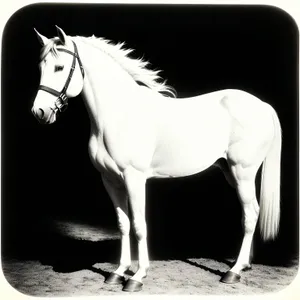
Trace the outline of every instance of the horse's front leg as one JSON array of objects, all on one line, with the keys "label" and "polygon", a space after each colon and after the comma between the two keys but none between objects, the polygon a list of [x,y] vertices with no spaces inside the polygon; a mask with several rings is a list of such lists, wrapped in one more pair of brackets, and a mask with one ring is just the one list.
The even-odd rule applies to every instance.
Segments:
[{"label": "horse's front leg", "polygon": [[137,239],[138,245],[138,270],[131,279],[128,280],[122,291],[131,291],[129,292],[140,291],[142,288],[142,279],[146,277],[149,266],[148,250],[147,245],[147,232],[145,216],[146,180],[145,174],[130,167],[124,171],[124,178],[129,197],[129,202],[131,206],[133,222],[133,228]]},{"label": "horse's front leg", "polygon": [[117,270],[110,274],[110,275],[105,281],[105,283],[110,284],[119,284],[123,283],[124,279],[124,273],[130,268],[131,264],[130,239],[129,235],[130,231],[130,222],[128,216],[128,197],[126,189],[124,185],[120,183],[117,184],[113,182],[108,180],[105,176],[102,175],[103,183],[113,203],[117,214],[118,225],[121,235],[121,249],[120,262]]}]

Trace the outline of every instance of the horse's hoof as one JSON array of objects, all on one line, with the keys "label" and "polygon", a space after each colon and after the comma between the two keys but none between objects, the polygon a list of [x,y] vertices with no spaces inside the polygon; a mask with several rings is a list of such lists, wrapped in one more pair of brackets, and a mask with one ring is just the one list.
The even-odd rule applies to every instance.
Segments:
[{"label": "horse's hoof", "polygon": [[119,275],[115,273],[111,273],[108,277],[104,282],[107,284],[113,285],[122,284],[125,280],[125,278],[124,277]]},{"label": "horse's hoof", "polygon": [[228,271],[221,279],[220,281],[224,283],[231,284],[237,283],[239,282],[241,277],[240,275],[235,273],[231,271]]},{"label": "horse's hoof", "polygon": [[123,289],[123,291],[130,292],[137,292],[142,290],[143,283],[140,282],[135,280],[129,279],[125,285]]}]

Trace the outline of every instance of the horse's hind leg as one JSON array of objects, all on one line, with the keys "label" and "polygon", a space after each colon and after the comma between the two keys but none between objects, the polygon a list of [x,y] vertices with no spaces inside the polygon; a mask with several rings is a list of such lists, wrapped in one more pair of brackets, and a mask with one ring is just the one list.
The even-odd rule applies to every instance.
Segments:
[{"label": "horse's hind leg", "polygon": [[236,180],[236,187],[239,198],[242,206],[243,214],[243,219],[244,235],[239,255],[237,260],[233,268],[224,275],[221,281],[225,283],[235,283],[239,281],[241,271],[250,268],[250,261],[252,241],[258,218],[259,208],[256,197],[255,184],[255,177],[258,167],[251,166],[243,167],[242,164],[237,164],[231,167],[233,175]]}]

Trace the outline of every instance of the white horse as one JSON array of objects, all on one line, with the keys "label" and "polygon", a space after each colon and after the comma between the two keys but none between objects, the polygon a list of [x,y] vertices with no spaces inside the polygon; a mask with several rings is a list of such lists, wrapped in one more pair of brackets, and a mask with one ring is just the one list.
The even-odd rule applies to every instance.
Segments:
[{"label": "white horse", "polygon": [[[243,211],[244,235],[239,255],[233,267],[224,276],[221,281],[227,283],[239,282],[241,271],[251,267],[250,262],[252,240],[258,217],[263,240],[274,239],[278,233],[280,210],[280,180],[281,130],[279,120],[274,109],[251,94],[238,90],[223,90],[191,98],[181,99],[169,97],[163,93],[174,94],[172,89],[159,80],[158,73],[146,68],[147,63],[139,59],[134,59],[127,57],[131,50],[124,49],[122,44],[113,44],[101,38],[69,37],[57,26],[58,37],[50,39],[36,33],[42,45],[40,68],[41,72],[40,86],[33,105],[32,112],[41,123],[49,124],[54,122],[58,114],[67,107],[68,99],[76,96],[81,93],[85,102],[91,122],[89,152],[92,163],[101,172],[104,185],[114,205],[121,234],[121,251],[119,267],[105,280],[110,284],[121,284],[124,280],[124,274],[131,265],[130,243],[129,239],[130,223],[128,216],[129,207],[132,212],[132,224],[138,243],[138,270],[125,284],[123,291],[138,291],[142,289],[142,279],[146,277],[149,266],[147,246],[147,232],[145,218],[145,185],[148,178],[180,177],[198,173],[212,165],[220,158],[226,159],[227,163],[219,165],[229,183],[236,189]],[[260,209],[256,198],[255,179],[258,170],[263,162],[261,186]]]}]

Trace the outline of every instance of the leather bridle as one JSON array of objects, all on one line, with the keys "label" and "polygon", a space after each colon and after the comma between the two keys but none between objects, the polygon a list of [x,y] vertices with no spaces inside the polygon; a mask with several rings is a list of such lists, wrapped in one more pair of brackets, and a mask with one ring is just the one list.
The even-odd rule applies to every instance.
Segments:
[{"label": "leather bridle", "polygon": [[38,90],[42,90],[51,94],[59,98],[54,102],[55,108],[53,109],[56,114],[57,111],[62,112],[66,110],[68,106],[68,98],[66,94],[66,92],[71,80],[75,69],[76,64],[76,60],[77,58],[79,64],[83,79],[84,77],[84,71],[82,63],[79,56],[77,47],[74,41],[72,41],[74,46],[74,52],[72,52],[66,49],[62,48],[57,48],[57,51],[59,51],[67,53],[73,56],[73,58],[72,65],[70,70],[69,75],[63,88],[60,92],[50,87],[42,85],[39,86]]}]

